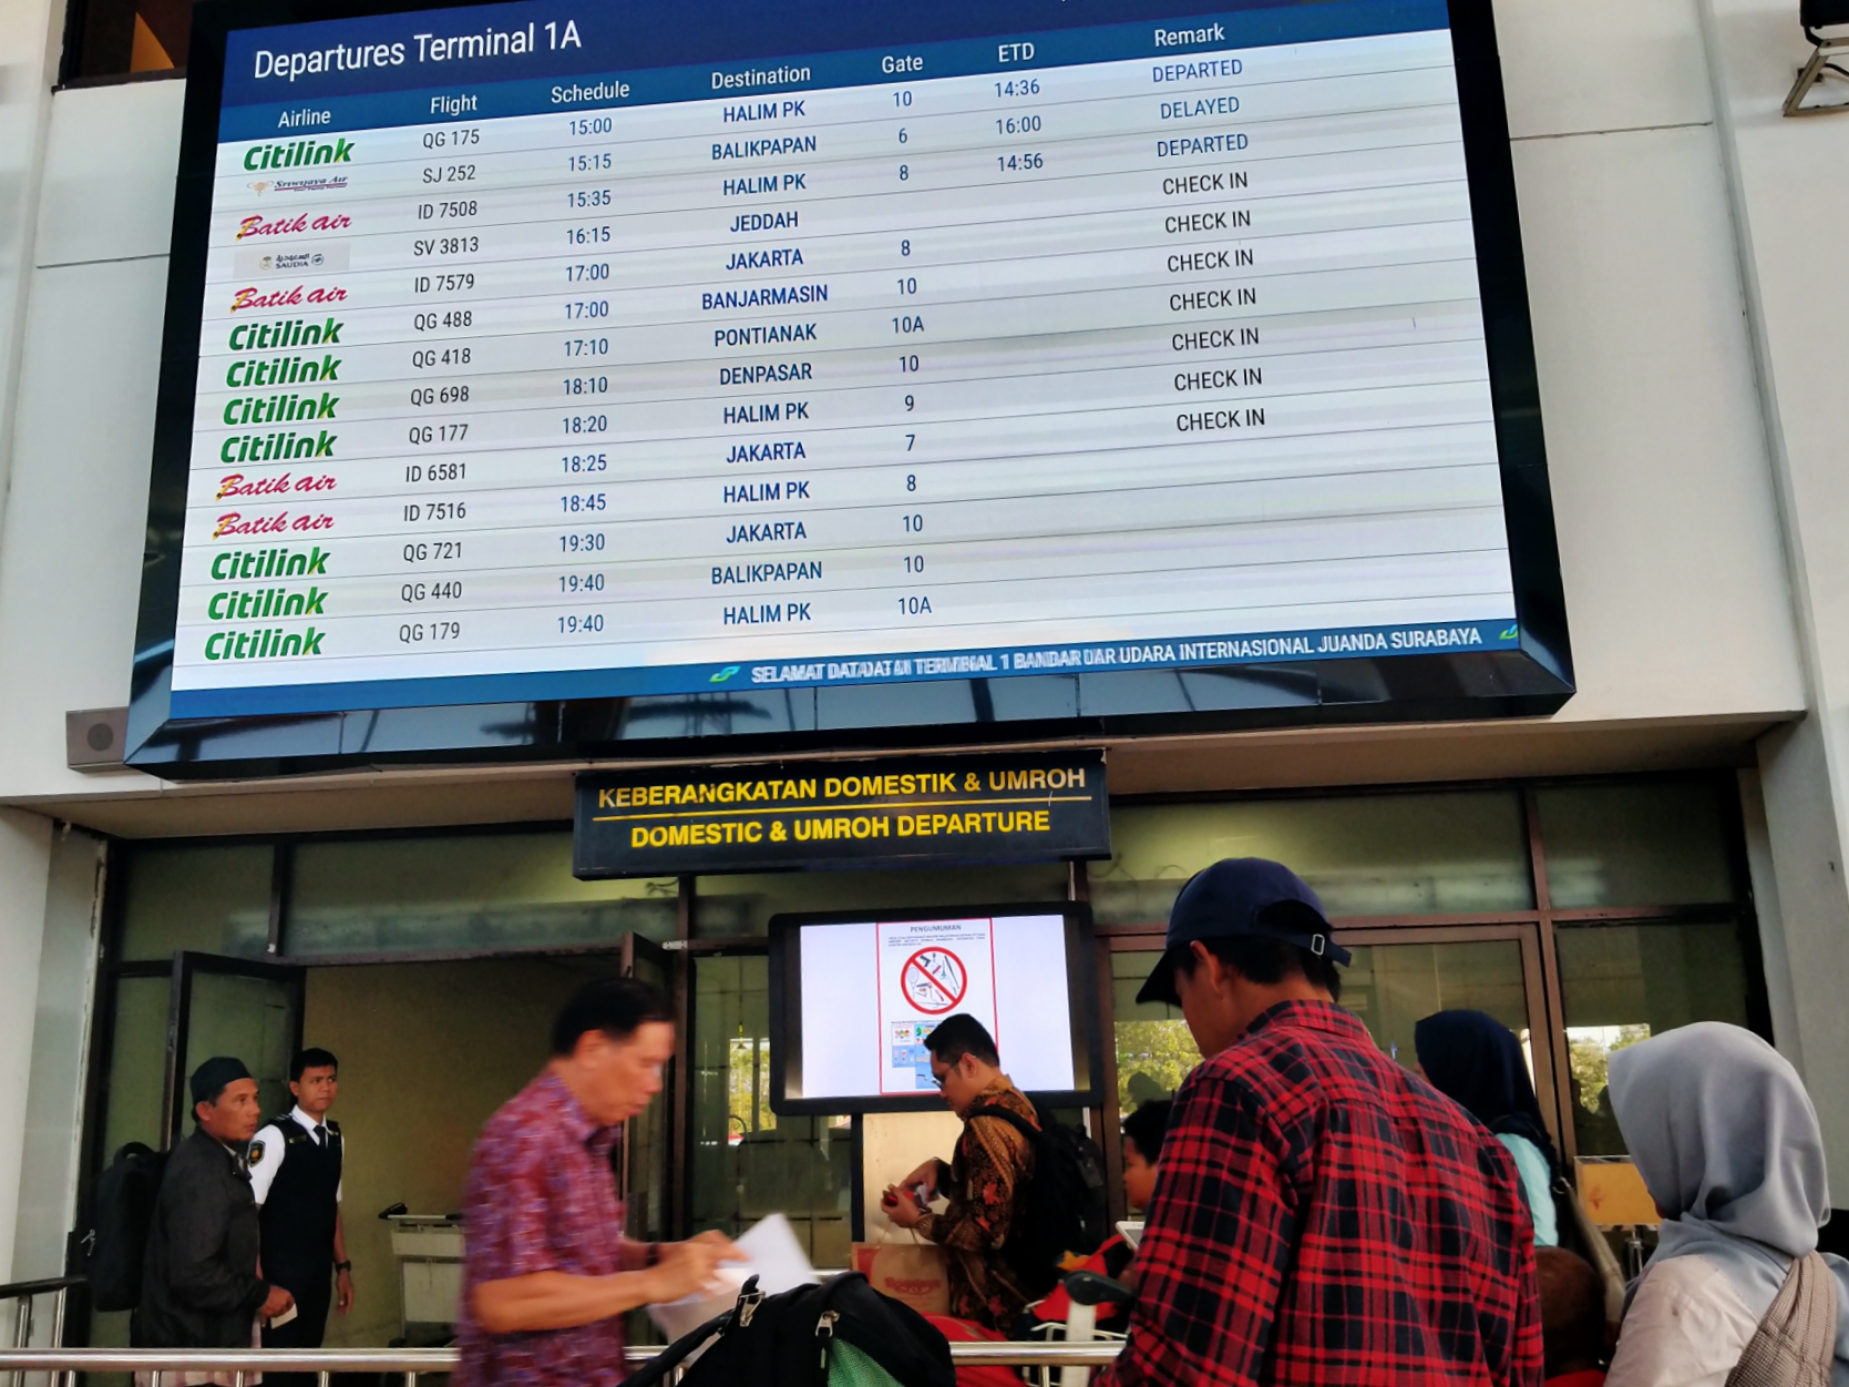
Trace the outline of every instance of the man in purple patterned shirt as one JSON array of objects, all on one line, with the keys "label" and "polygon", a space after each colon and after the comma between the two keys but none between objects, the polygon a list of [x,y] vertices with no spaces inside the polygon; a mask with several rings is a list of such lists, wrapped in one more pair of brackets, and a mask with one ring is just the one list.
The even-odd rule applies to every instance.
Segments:
[{"label": "man in purple patterned shirt", "polygon": [[719,1261],[739,1259],[735,1246],[715,1231],[675,1245],[636,1244],[624,1237],[624,1211],[610,1157],[625,1121],[644,1110],[662,1086],[661,1068],[674,1054],[674,1031],[666,1004],[656,991],[631,979],[606,979],[587,984],[569,1000],[553,1026],[553,1058],[543,1072],[490,1119],[474,1147],[465,1202],[466,1255],[457,1387],[614,1387],[627,1376],[621,1315],[641,1305],[676,1300],[708,1284]]}]

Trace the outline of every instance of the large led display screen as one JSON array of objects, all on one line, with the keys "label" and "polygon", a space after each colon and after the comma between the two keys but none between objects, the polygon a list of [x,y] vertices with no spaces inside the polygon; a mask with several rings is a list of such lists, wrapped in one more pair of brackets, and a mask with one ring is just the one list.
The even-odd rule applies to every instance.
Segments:
[{"label": "large led display screen", "polygon": [[1516,652],[1530,648],[1511,508],[1511,428],[1539,429],[1499,414],[1497,352],[1529,373],[1525,302],[1488,303],[1486,246],[1521,295],[1497,87],[1485,171],[1473,167],[1453,18],[1444,0],[1343,0],[1229,8],[1225,0],[1019,0],[912,6],[715,3],[683,7],[525,0],[394,12],[285,6],[290,24],[217,5],[208,174],[181,193],[197,276],[167,352],[187,358],[185,418],[162,437],[184,456],[184,509],[171,595],[169,717],[185,721],[357,710]]}]

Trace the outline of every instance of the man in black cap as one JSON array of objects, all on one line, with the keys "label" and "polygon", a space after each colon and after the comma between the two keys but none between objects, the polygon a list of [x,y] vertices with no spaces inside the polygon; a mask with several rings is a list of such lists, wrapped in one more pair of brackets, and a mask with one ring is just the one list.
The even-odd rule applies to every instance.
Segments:
[{"label": "man in black cap", "polygon": [[1318,897],[1294,872],[1262,859],[1231,859],[1207,868],[1185,884],[1170,915],[1165,952],[1137,1000],[1179,1006],[1204,1059],[1177,1092],[1162,1152],[1161,1172],[1139,1247],[1128,1343],[1098,1387],[1249,1387],[1253,1384],[1538,1384],[1542,1352],[1531,1230],[1511,1158],[1486,1128],[1381,1052],[1358,1019],[1336,1005],[1348,952],[1336,944]]},{"label": "man in black cap", "polygon": [[[241,1060],[218,1056],[201,1064],[190,1080],[197,1129],[174,1149],[166,1166],[149,1229],[141,1302],[133,1319],[133,1341],[137,1346],[170,1348],[251,1348],[257,1320],[281,1316],[294,1305],[290,1293],[258,1278],[259,1220],[243,1155],[260,1122],[258,1086]],[[218,1381],[214,1375],[168,1373],[168,1384]]]}]

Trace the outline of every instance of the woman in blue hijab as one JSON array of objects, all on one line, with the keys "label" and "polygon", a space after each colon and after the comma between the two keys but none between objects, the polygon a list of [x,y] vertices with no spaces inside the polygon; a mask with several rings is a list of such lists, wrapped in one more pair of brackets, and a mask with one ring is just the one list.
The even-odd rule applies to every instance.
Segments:
[{"label": "woman in blue hijab", "polygon": [[1552,1188],[1558,1172],[1558,1160],[1544,1122],[1518,1039],[1505,1025],[1483,1012],[1471,1010],[1446,1010],[1424,1018],[1415,1026],[1415,1047],[1422,1074],[1436,1088],[1471,1113],[1500,1140],[1513,1156],[1534,1227],[1536,1246],[1558,1246],[1559,1236]]}]

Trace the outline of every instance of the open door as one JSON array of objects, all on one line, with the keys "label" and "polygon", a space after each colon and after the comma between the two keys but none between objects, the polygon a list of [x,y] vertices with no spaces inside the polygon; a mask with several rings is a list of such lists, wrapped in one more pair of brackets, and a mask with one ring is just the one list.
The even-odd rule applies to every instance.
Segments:
[{"label": "open door", "polygon": [[[627,1209],[629,1236],[636,1241],[655,1242],[668,1240],[668,1218],[675,1187],[669,1136],[672,1129],[673,1061],[664,1071],[662,1094],[640,1114],[629,1121],[621,1149],[620,1182]],[[671,995],[671,964],[668,954],[655,942],[632,933],[622,937],[622,975],[647,983],[665,996]]]},{"label": "open door", "polygon": [[189,1077],[201,1062],[216,1055],[241,1058],[257,1081],[265,1119],[287,1110],[289,1065],[303,1037],[304,968],[191,952],[175,953],[171,978],[161,1147],[169,1149],[191,1132]]}]

